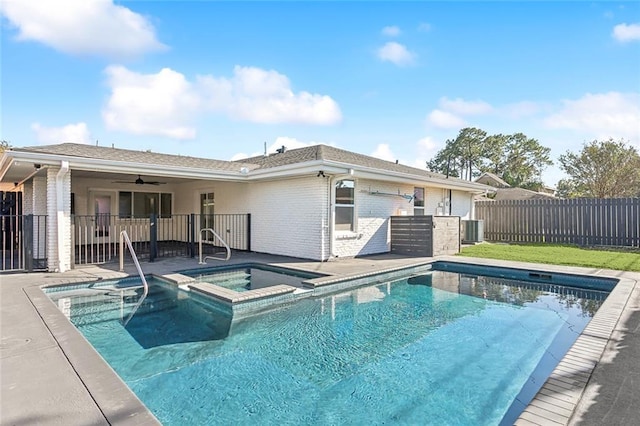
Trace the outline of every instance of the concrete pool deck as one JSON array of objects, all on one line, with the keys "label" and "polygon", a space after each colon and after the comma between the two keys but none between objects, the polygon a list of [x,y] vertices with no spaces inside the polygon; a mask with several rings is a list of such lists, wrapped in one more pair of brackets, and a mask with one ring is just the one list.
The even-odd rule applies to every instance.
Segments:
[{"label": "concrete pool deck", "polygon": [[[0,425],[45,424],[49,425],[154,424],[159,423],[41,290],[42,286],[116,278],[136,274],[133,265],[127,265],[123,273],[117,271],[117,264],[78,268],[64,273],[5,274],[0,277]],[[640,274],[616,271],[531,264],[459,257],[409,258],[391,255],[383,255],[321,263],[252,253],[235,253],[227,264],[254,262],[274,264],[339,276],[364,274],[439,260],[447,260],[487,265],[615,278],[621,280],[568,354],[536,397],[522,414],[517,424],[551,424],[618,425],[635,423],[640,413]],[[196,259],[175,258],[152,263],[141,263],[145,274],[167,275],[181,270],[199,267]],[[221,265],[210,260],[208,267]]]}]

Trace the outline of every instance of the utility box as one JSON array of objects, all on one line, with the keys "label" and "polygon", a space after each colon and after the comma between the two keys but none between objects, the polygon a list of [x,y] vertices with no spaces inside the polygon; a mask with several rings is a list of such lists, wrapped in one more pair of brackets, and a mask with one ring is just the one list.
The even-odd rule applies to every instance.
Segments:
[{"label": "utility box", "polygon": [[462,243],[476,243],[484,241],[484,220],[461,220],[462,232]]}]

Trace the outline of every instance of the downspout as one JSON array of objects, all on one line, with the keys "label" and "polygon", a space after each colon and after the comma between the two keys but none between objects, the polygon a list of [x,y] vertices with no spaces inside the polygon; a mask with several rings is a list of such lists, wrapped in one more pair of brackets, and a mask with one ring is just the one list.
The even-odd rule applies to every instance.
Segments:
[{"label": "downspout", "polygon": [[[327,179],[327,205],[326,226],[328,237],[328,245],[329,249],[326,261],[330,260],[333,255],[333,230],[332,207],[332,191],[333,179],[330,175]],[[323,258],[324,256],[324,246],[323,248]]]},{"label": "downspout", "polygon": [[61,225],[64,220],[64,214],[63,185],[63,179],[69,171],[69,161],[61,161],[61,167],[56,176],[56,195],[57,217],[57,234],[58,256],[58,272],[66,272],[61,254],[64,252],[64,234],[61,230]]}]

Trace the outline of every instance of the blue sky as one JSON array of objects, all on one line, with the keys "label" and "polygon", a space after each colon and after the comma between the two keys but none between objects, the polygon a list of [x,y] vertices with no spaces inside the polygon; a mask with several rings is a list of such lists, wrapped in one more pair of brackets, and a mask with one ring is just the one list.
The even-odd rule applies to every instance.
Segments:
[{"label": "blue sky", "polygon": [[[290,148],[319,143],[420,167],[464,127],[476,126],[492,134],[521,132],[552,149],[553,158],[594,139],[622,138],[640,149],[640,2],[534,1],[454,2],[262,2],[62,0],[2,0],[0,137],[15,146],[75,142],[223,159],[239,159],[284,145]],[[542,180],[553,186],[563,175],[556,165],[547,169]]]}]

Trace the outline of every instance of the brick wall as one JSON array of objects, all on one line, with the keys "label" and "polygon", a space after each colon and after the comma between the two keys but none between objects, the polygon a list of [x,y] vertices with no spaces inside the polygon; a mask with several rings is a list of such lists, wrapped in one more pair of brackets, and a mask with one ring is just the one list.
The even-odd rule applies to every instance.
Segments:
[{"label": "brick wall", "polygon": [[308,177],[278,181],[253,183],[248,189],[249,211],[252,215],[252,251],[286,255],[318,260],[326,258],[329,249],[323,244],[323,235],[326,235],[328,186],[327,178],[312,176]]},{"label": "brick wall", "polygon": [[[32,198],[26,202],[31,202],[31,212],[35,215],[47,215],[47,181],[46,177],[34,177],[32,182]],[[37,241],[47,241],[47,235],[44,234],[47,232],[47,227],[39,226],[44,224],[34,223],[34,251],[33,256],[37,259],[42,259],[47,257],[48,247],[44,244],[37,244]],[[52,227],[48,224],[48,228]]]},{"label": "brick wall", "polygon": [[[48,266],[50,271],[57,270],[60,266],[65,270],[71,269],[71,230],[70,207],[70,192],[71,184],[70,173],[66,173],[63,178],[62,185],[62,194],[63,206],[62,215],[58,216],[56,179],[60,168],[58,167],[47,167],[46,186],[46,193],[45,197],[46,203],[47,225],[47,250]],[[64,242],[58,253],[58,233],[62,234]],[[34,202],[38,203],[40,198],[40,192],[36,195],[35,186],[35,178],[34,180]]]},{"label": "brick wall", "polygon": [[413,203],[397,195],[413,194],[414,187],[410,185],[405,185],[371,180],[357,179],[355,191],[356,219],[356,232],[334,232],[333,255],[337,257],[347,257],[388,252],[390,248],[389,229],[389,217],[398,214],[400,210],[404,210],[408,216],[413,214]]}]

